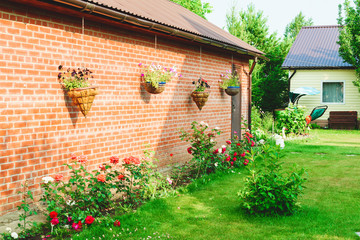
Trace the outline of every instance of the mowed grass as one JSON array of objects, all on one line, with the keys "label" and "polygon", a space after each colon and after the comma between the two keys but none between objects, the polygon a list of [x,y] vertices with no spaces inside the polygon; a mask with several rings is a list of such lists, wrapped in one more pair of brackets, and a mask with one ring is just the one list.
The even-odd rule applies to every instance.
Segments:
[{"label": "mowed grass", "polygon": [[102,225],[94,226],[72,237],[72,239],[151,239],[167,239],[247,239],[359,239],[354,233],[360,231],[360,131],[312,130],[311,138],[286,142],[286,148],[282,151],[285,168],[291,167],[295,162],[299,167],[307,168],[308,179],[304,193],[299,200],[303,209],[293,216],[275,217],[250,216],[240,209],[237,193],[244,185],[245,170],[231,174],[213,175],[206,178],[207,184],[201,184],[201,180],[191,185],[189,192],[173,197],[155,200],[144,205],[135,212],[117,217],[123,225],[119,228]]}]

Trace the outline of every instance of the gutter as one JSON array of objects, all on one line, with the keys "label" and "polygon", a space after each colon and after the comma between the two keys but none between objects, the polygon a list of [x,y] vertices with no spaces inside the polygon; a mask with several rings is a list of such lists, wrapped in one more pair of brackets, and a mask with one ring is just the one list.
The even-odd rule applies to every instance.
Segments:
[{"label": "gutter", "polygon": [[250,69],[248,76],[248,84],[249,88],[248,89],[249,98],[248,113],[248,123],[249,129],[251,132],[251,117],[252,109],[251,111],[252,105],[252,73],[258,60],[258,59],[256,56],[255,58]]},{"label": "gutter", "polygon": [[73,7],[81,9],[82,12],[86,12],[90,14],[94,13],[105,17],[110,18],[123,23],[124,22],[129,23],[138,27],[145,28],[151,30],[158,31],[167,34],[171,36],[175,36],[202,43],[214,46],[242,54],[249,55],[256,58],[258,57],[263,59],[268,60],[265,56],[233,45],[228,44],[205,37],[201,36],[181,30],[174,29],[170,27],[139,18],[120,12],[113,10],[100,6],[80,0],[53,0],[53,1],[67,5]]}]

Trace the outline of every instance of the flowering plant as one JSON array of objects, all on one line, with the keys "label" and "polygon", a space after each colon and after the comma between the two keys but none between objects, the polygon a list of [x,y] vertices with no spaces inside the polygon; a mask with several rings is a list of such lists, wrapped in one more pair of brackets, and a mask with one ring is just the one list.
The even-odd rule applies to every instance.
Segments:
[{"label": "flowering plant", "polygon": [[193,156],[191,164],[191,168],[197,172],[195,176],[196,178],[206,173],[209,168],[212,167],[212,156],[216,142],[214,139],[215,135],[220,135],[221,131],[217,128],[211,129],[210,132],[206,132],[209,127],[207,123],[203,122],[197,123],[195,120],[191,125],[191,132],[189,133],[183,130],[181,132],[180,139],[185,141],[190,142],[191,146],[187,150],[189,154]]},{"label": "flowering plant", "polygon": [[93,72],[86,68],[71,69],[67,67],[66,71],[63,66],[59,64],[58,70],[60,71],[58,75],[58,79],[61,80],[63,85],[68,91],[77,88],[82,88],[89,87],[90,83],[88,82],[89,78],[93,78],[92,73]]},{"label": "flowering plant", "polygon": [[207,81],[208,80],[204,80],[201,76],[197,81],[193,81],[192,84],[194,84],[196,88],[195,89],[194,91],[197,92],[204,92],[206,88],[210,88],[210,86]]},{"label": "flowering plant", "polygon": [[150,83],[154,88],[158,88],[159,84],[159,83],[164,82],[164,83],[168,82],[174,77],[182,77],[180,76],[182,75],[177,72],[176,66],[169,68],[163,67],[165,66],[157,65],[153,64],[147,65],[140,63],[138,65],[143,68],[141,75],[145,81],[146,82]]},{"label": "flowering plant", "polygon": [[220,86],[220,88],[225,89],[226,89],[229,87],[239,87],[240,85],[240,81],[236,71],[232,72],[231,70],[226,70],[225,74],[221,74],[220,77],[221,79],[219,80]]}]

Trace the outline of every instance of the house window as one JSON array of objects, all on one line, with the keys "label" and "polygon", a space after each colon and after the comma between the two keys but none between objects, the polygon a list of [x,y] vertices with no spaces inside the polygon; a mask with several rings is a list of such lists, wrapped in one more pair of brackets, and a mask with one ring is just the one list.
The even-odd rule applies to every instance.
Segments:
[{"label": "house window", "polygon": [[322,91],[323,89],[322,95],[322,99],[323,103],[344,103],[344,82],[323,82]]}]

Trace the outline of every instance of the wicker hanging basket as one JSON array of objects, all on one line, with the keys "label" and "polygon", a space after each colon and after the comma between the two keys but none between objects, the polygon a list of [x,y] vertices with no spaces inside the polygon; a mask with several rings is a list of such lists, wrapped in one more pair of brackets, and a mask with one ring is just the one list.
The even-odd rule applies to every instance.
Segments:
[{"label": "wicker hanging basket", "polygon": [[162,93],[165,89],[166,82],[159,82],[159,84],[157,88],[156,88],[149,82],[145,82],[144,87],[146,91],[152,94],[157,94]]},{"label": "wicker hanging basket", "polygon": [[209,93],[207,92],[199,92],[194,91],[191,95],[193,100],[196,104],[200,111],[203,107],[207,101],[209,96]]},{"label": "wicker hanging basket", "polygon": [[98,93],[97,87],[89,87],[85,88],[79,88],[73,89],[69,91],[68,92],[69,97],[71,97],[73,103],[79,107],[85,118],[91,107],[95,97]]},{"label": "wicker hanging basket", "polygon": [[240,90],[240,87],[227,87],[225,90],[226,94],[230,96],[234,96],[238,94]]}]

